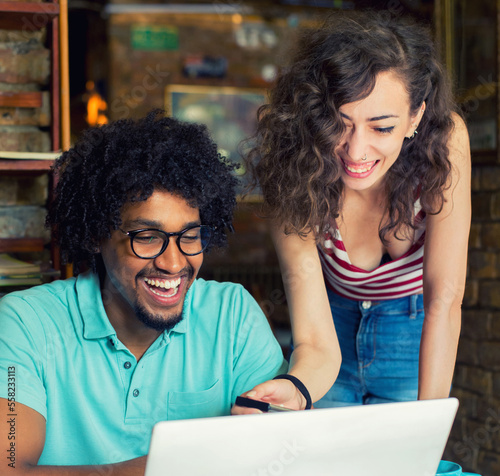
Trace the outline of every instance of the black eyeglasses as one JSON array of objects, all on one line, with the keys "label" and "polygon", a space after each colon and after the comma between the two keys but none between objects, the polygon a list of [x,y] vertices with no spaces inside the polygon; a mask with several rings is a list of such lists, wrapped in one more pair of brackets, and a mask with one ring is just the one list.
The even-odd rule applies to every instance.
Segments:
[{"label": "black eyeglasses", "polygon": [[200,254],[207,248],[210,243],[214,233],[214,229],[207,225],[198,225],[183,230],[179,232],[169,233],[161,230],[148,228],[130,231],[119,230],[130,237],[131,248],[135,255],[143,259],[152,259],[157,257],[165,251],[168,245],[171,236],[177,236],[176,242],[181,253],[187,256],[194,256]]}]

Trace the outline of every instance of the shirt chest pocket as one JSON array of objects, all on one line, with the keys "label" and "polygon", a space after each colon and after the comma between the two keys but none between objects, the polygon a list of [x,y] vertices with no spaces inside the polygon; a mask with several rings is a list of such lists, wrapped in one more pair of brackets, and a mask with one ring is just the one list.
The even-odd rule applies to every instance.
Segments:
[{"label": "shirt chest pocket", "polygon": [[199,418],[225,415],[229,413],[230,408],[226,402],[225,394],[223,396],[223,384],[220,378],[214,384],[207,389],[196,392],[169,392],[168,397],[168,420],[173,420]]}]

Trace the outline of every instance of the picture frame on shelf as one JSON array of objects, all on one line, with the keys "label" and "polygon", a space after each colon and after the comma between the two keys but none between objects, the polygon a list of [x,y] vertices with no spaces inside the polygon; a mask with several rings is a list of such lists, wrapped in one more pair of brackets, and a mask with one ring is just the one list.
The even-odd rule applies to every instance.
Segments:
[{"label": "picture frame on shelf", "polygon": [[[165,90],[165,109],[170,116],[183,121],[206,124],[214,140],[218,145],[220,154],[237,163],[241,166],[235,172],[241,182],[238,193],[242,193],[249,180],[245,175],[245,169],[242,155],[250,146],[250,142],[243,142],[254,135],[257,125],[257,109],[267,101],[267,93],[266,89],[216,86],[169,84]],[[248,200],[258,200],[260,196],[259,192],[254,192],[245,198]]]}]

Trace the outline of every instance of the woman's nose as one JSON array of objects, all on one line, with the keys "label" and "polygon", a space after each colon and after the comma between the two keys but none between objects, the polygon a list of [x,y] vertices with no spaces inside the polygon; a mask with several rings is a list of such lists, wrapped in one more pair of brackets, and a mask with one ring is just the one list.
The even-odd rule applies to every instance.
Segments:
[{"label": "woman's nose", "polygon": [[367,138],[363,131],[359,129],[351,128],[346,133],[344,140],[344,148],[347,153],[349,157],[352,161],[356,161],[363,160],[367,152],[368,143],[367,142]]}]

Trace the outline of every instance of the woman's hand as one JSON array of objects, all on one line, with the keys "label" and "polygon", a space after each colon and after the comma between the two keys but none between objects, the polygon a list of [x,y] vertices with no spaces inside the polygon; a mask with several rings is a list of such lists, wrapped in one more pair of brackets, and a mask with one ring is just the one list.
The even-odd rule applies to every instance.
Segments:
[{"label": "woman's hand", "polygon": [[[241,395],[245,397],[270,403],[283,406],[295,410],[305,409],[306,400],[293,383],[288,380],[279,379],[277,380],[270,380],[256,386],[251,390]],[[231,410],[231,415],[252,414],[262,413],[260,410],[237,406],[235,405]]]}]

